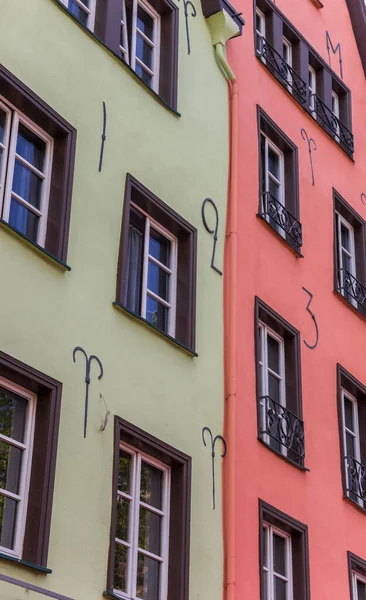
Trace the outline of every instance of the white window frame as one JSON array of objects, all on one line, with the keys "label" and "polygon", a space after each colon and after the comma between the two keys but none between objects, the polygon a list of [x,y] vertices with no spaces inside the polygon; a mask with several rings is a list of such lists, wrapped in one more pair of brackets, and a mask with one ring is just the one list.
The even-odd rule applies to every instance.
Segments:
[{"label": "white window frame", "polygon": [[[132,11],[132,25],[131,48],[129,48],[128,41],[128,26],[126,12],[125,0],[122,0],[122,10],[121,27],[123,27],[123,45],[119,46],[124,59],[131,67],[135,72],[137,63],[151,78],[151,84],[150,86],[153,91],[158,92],[159,86],[160,45],[161,43],[161,15],[145,0],[133,0]],[[138,6],[153,19],[153,40],[146,36],[137,26],[137,16]],[[136,56],[136,44],[138,34],[152,49],[152,68],[148,67],[143,61]]]},{"label": "white window frame", "polygon": [[315,100],[315,95],[317,90],[316,81],[316,72],[314,68],[313,68],[310,64],[308,68],[309,74],[309,107],[313,118],[316,120],[317,117],[315,109],[316,105]]},{"label": "white window frame", "polygon": [[[332,112],[337,118],[338,119],[340,118],[339,99],[339,98],[338,94],[334,91],[332,91]],[[338,143],[340,140],[340,128],[338,122],[337,122],[335,131],[334,132],[334,137]]]},{"label": "white window frame", "polygon": [[[44,248],[46,238],[51,176],[52,171],[53,149],[54,141],[50,136],[34,123],[29,118],[0,96],[0,107],[9,114],[7,120],[10,125],[7,135],[7,144],[6,161],[3,161],[0,176],[0,193],[0,213],[4,221],[9,222],[12,195],[16,200],[39,218],[36,243]],[[43,180],[40,205],[40,209],[38,209],[12,191],[14,170],[16,159]],[[44,169],[40,171],[25,159],[16,153],[18,130],[20,124],[40,138],[45,144]]]},{"label": "white window frame", "polygon": [[[341,281],[342,295],[344,296],[346,293],[344,289],[344,275],[343,254],[346,254],[350,259],[351,263],[351,267],[349,271],[356,279],[355,245],[354,227],[340,214],[341,213],[336,212],[337,223],[338,243],[338,251],[339,265],[341,277]],[[350,242],[351,250],[346,249],[342,246],[341,235],[341,227],[343,225],[347,229],[350,235]],[[349,300],[353,306],[357,307],[357,302],[352,296]]]},{"label": "white window frame", "polygon": [[[73,0],[81,9],[87,16],[87,23],[86,27],[92,31],[94,31],[95,20],[96,6],[96,0],[90,0],[90,7],[87,7],[82,0]],[[68,9],[69,0],[61,0],[61,1]],[[104,2],[106,0],[101,0]]]},{"label": "white window frame", "polygon": [[[355,454],[354,458],[359,463],[361,463],[360,442],[358,411],[358,403],[356,398],[342,387],[341,392],[342,411],[343,429],[343,441],[345,456],[347,455],[346,435],[348,434],[354,438]],[[352,404],[352,414],[355,432],[346,427],[345,412],[345,399],[349,400]],[[348,465],[346,457],[345,462],[347,489],[350,487],[348,477]],[[361,498],[357,497],[357,503],[363,507],[364,503]]]},{"label": "white window frame", "polygon": [[357,581],[360,581],[366,585],[366,578],[355,571],[352,571],[352,586],[353,596],[353,600],[362,600],[358,598],[357,585]]},{"label": "white window frame", "polygon": [[[143,264],[141,294],[141,316],[146,320],[147,304],[147,296],[149,295],[168,309],[168,323],[167,332],[171,337],[175,337],[176,321],[177,278],[178,239],[162,226],[147,213],[134,203],[129,204],[142,214],[145,218],[145,229],[143,239]],[[169,275],[169,289],[168,296],[169,300],[167,301],[148,289],[148,272],[149,260],[155,264]],[[149,254],[149,249],[150,229],[151,227],[160,233],[170,241],[170,265],[169,267],[162,263],[157,259]]]},{"label": "white window frame", "polygon": [[[127,574],[127,592],[122,592],[114,587],[113,592],[117,597],[130,600],[132,598],[138,600],[136,594],[138,553],[152,558],[161,564],[160,577],[160,589],[159,600],[167,600],[169,545],[170,494],[171,486],[171,471],[168,466],[147,454],[139,451],[125,443],[120,442],[119,449],[132,456],[131,481],[131,494],[117,490],[117,496],[128,501],[130,505],[129,529],[128,534],[130,542],[114,538],[116,542],[129,549],[129,556]],[[155,514],[159,515],[162,519],[161,542],[161,557],[139,548],[138,544],[139,524],[139,511],[140,507],[144,508]],[[141,465],[142,461],[149,464],[163,472],[162,510],[157,509],[150,505],[140,500],[140,487]]]},{"label": "white window frame", "polygon": [[37,396],[28,390],[0,376],[0,386],[9,391],[25,399],[28,403],[24,436],[24,442],[19,442],[0,433],[0,441],[3,441],[23,451],[20,473],[19,491],[18,495],[3,489],[0,490],[0,495],[17,501],[18,505],[18,510],[16,515],[14,537],[14,549],[7,548],[0,545],[0,552],[19,558],[22,556],[26,519],[31,471],[33,450],[34,433]]},{"label": "white window frame", "polygon": [[[256,8],[256,18],[258,15],[260,22],[260,29],[257,28],[257,22],[255,23],[256,35],[256,36],[260,36],[261,40],[265,40],[266,30],[265,14],[258,8]],[[258,49],[257,44],[257,39],[256,41],[256,49],[257,53],[261,56],[261,60],[265,63],[265,59],[263,56],[261,51],[262,49],[262,42],[260,45],[260,49]]]},{"label": "white window frame", "polygon": [[[268,386],[269,375],[271,375],[280,381],[279,388],[279,404],[286,409],[286,383],[285,360],[285,340],[261,320],[258,324],[259,330],[261,354],[259,358],[259,362],[261,378],[261,392],[260,396],[269,396],[269,384]],[[276,340],[279,345],[279,373],[276,373],[269,368],[268,363],[268,336]],[[261,416],[261,425],[262,431],[266,431],[266,400],[260,400]],[[263,441],[270,446],[270,437],[266,432],[263,436]],[[280,453],[287,456],[287,448],[280,444]]]},{"label": "white window frame", "polygon": [[[274,581],[275,577],[287,582],[287,587],[286,600],[294,600],[293,593],[292,555],[292,544],[291,535],[272,525],[266,522],[263,522],[263,530],[262,535],[265,535],[267,539],[266,548],[267,546],[267,568],[264,564],[264,558],[263,556],[262,565],[263,571],[267,573],[267,598],[264,600],[274,600]],[[275,572],[273,562],[273,533],[285,539],[286,565],[287,577]]]},{"label": "white window frame", "polygon": [[[287,48],[286,49],[286,53],[285,51],[286,56],[283,56],[283,60],[292,68],[292,45],[290,41],[284,36],[283,35],[282,41],[283,47]],[[287,88],[290,93],[292,93],[292,77],[290,73],[289,72],[286,79],[288,83],[288,84]]]},{"label": "white window frame", "polygon": [[[269,181],[271,180],[279,185],[279,196],[278,200],[285,208],[285,173],[284,154],[270,139],[262,130],[260,134],[264,139],[264,165],[261,166],[264,169],[265,193],[270,193],[269,188]],[[268,156],[270,148],[279,158],[279,169],[280,179],[276,178],[269,170],[269,160]],[[274,228],[281,237],[286,238],[286,231],[276,223],[274,223]],[[266,214],[266,220],[270,223],[270,217]],[[261,201],[265,202],[264,197]],[[264,205],[262,209],[264,213]]]}]

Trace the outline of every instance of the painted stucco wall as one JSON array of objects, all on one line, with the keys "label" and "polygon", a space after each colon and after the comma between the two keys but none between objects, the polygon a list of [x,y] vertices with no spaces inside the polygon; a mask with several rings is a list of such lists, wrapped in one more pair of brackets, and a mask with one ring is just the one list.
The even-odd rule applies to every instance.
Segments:
[{"label": "painted stucco wall", "polygon": [[[216,470],[217,483],[216,512],[212,510],[210,449],[202,447],[201,428],[208,425],[214,433],[223,433],[223,368],[222,279],[210,266],[213,240],[201,224],[201,202],[208,196],[215,200],[221,217],[215,263],[222,268],[227,180],[227,85],[216,63],[208,29],[197,0],[197,18],[190,18],[191,56],[187,54],[183,5],[180,9],[178,108],[180,118],[161,105],[116,58],[79,26],[52,0],[0,0],[0,62],[77,129],[77,143],[68,256],[71,273],[61,272],[5,231],[0,231],[0,269],[2,288],[0,311],[2,350],[63,383],[61,417],[48,565],[54,571],[49,576],[36,575],[22,567],[0,560],[0,572],[61,593],[77,600],[100,599],[106,586],[112,494],[113,423],[102,433],[99,429],[106,410],[98,394],[102,393],[112,415],[118,415],[193,457],[192,483],[190,600],[219,600],[222,596],[221,467]],[[138,322],[113,308],[125,180],[128,171],[198,229],[196,359],[190,356]],[[77,344],[102,359],[105,374],[101,382],[92,373],[87,439],[83,439],[84,384],[85,370],[81,354],[73,364],[72,351]],[[0,597],[5,600],[41,597],[37,594],[0,582]],[[107,104],[108,120],[103,170],[98,172],[103,100]]]},{"label": "painted stucco wall", "polygon": [[[365,192],[366,170],[366,84],[345,1],[341,0],[323,1],[324,9],[317,10],[310,0],[277,0],[276,5],[327,62],[326,33],[327,29],[335,46],[339,41],[342,48],[344,82],[352,91],[352,116],[355,145],[354,164],[269,73],[255,56],[253,33],[253,2],[241,0],[237,5],[247,23],[241,39],[228,43],[229,60],[239,80],[240,140],[239,223],[238,336],[239,342],[237,362],[238,373],[237,426],[236,436],[237,476],[236,529],[237,533],[236,594],[237,599],[259,600],[258,513],[258,497],[309,526],[311,597],[317,600],[344,600],[349,598],[347,550],[365,558],[366,516],[342,496],[336,386],[336,363],[340,363],[358,379],[365,384],[366,321],[333,292],[333,186],[364,219],[366,210],[360,199],[361,192]],[[265,447],[257,439],[257,422],[254,341],[254,298],[256,294],[301,332],[302,398],[307,472],[301,472]],[[299,148],[300,221],[303,227],[303,259],[298,258],[258,217],[258,140],[256,110],[257,103]],[[306,307],[308,297],[302,285],[315,294],[311,305],[319,326],[319,346],[310,351],[302,342],[315,343],[315,328]],[[301,127],[316,141],[317,149],[313,154],[315,186],[312,186],[307,144],[301,137]],[[339,76],[338,58],[332,55],[332,67]]]}]

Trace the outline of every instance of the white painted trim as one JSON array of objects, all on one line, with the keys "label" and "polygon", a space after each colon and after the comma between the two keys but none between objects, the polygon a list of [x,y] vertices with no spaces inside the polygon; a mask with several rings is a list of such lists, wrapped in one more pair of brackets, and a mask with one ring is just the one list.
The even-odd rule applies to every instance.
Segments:
[{"label": "white painted trim", "polygon": [[[95,17],[96,9],[96,0],[90,0],[90,7],[87,7],[82,0],[73,0],[81,9],[87,16],[87,28],[94,32]],[[69,10],[69,0],[61,0],[61,1]],[[106,0],[101,0],[104,1]]]},{"label": "white painted trim", "polygon": [[121,23],[122,33],[123,47],[120,43],[120,48],[125,61],[130,65],[130,54],[129,50],[128,31],[127,15],[126,10],[126,5],[125,0],[122,0],[122,16]]},{"label": "white painted trim", "polygon": [[314,68],[313,68],[310,64],[308,68],[309,74],[309,107],[311,111],[312,116],[316,121],[317,114],[316,116],[315,105],[315,95],[317,90],[316,81],[316,72]]},{"label": "white painted trim", "polygon": [[[342,415],[343,427],[343,441],[345,456],[347,456],[347,448],[346,439],[348,433],[354,440],[355,454],[354,458],[357,462],[361,463],[360,440],[358,412],[358,402],[356,398],[342,387],[341,392]],[[349,400],[352,405],[352,417],[354,425],[354,431],[346,427],[345,414],[345,399]],[[349,488],[348,473],[348,464],[345,457],[345,464],[347,488]],[[364,501],[360,498],[357,497],[357,502],[360,506],[364,507]]]},{"label": "white painted trim", "polygon": [[357,585],[357,581],[359,581],[365,584],[366,587],[366,578],[355,571],[352,571],[352,582],[353,596],[353,600],[362,600],[362,599],[358,597]]},{"label": "white painted trim", "polygon": [[[255,28],[258,40],[258,35],[261,39],[261,41],[265,40],[266,30],[265,16],[263,12],[258,8],[256,8],[256,15],[255,19],[258,15],[259,19],[259,30],[257,27],[257,19],[255,22]],[[264,63],[266,62],[264,57],[262,55],[262,49],[260,46],[258,49],[257,39],[256,42],[256,50],[259,55],[260,55],[261,59]]]},{"label": "white painted trim", "polygon": [[[332,112],[338,119],[340,118],[339,101],[339,97],[337,93],[333,91],[332,92]],[[340,132],[339,124],[337,123],[335,132],[334,133],[334,138],[337,142],[341,141],[339,136]]]},{"label": "white painted trim", "polygon": [[[136,63],[146,72],[151,76],[151,88],[158,93],[159,85],[160,50],[161,36],[161,15],[145,0],[133,0],[132,15],[132,34],[129,61],[131,68],[136,72]],[[139,5],[153,20],[153,39],[148,38],[137,26],[137,11]],[[136,45],[137,35],[140,35],[145,42],[152,48],[152,68],[148,67],[143,61],[136,56]]]},{"label": "white painted trim", "polygon": [[[347,295],[344,289],[344,276],[343,269],[345,268],[343,262],[343,254],[347,255],[350,259],[351,265],[349,272],[356,278],[355,246],[354,228],[344,218],[340,213],[336,212],[337,225],[338,241],[338,248],[339,268],[343,270],[340,271],[341,281],[341,285],[342,289],[341,292],[343,296]],[[342,246],[341,235],[341,226],[348,230],[350,238],[350,250]],[[352,296],[349,300],[351,304],[357,308],[357,302]]]},{"label": "white painted trim", "polygon": [[[292,550],[292,544],[291,535],[268,523],[264,522],[263,524],[264,534],[267,538],[267,568],[262,564],[263,570],[267,572],[267,598],[264,600],[273,600],[275,596],[274,587],[274,579],[277,578],[287,583],[287,587],[286,600],[294,600],[293,595]],[[279,574],[274,571],[273,535],[275,534],[285,540],[285,552],[286,576]]]},{"label": "white painted trim", "polygon": [[[283,58],[288,65],[292,68],[292,45],[290,41],[289,41],[284,35],[282,39],[283,45],[286,49],[285,52],[286,56],[283,56]],[[290,73],[289,72],[286,79],[288,83],[288,84],[287,88],[290,93],[292,93],[292,77]]]},{"label": "white painted trim", "polygon": [[5,192],[5,185],[8,160],[9,144],[11,128],[11,111],[9,107],[0,100],[0,107],[1,111],[5,113],[5,117],[4,138],[2,143],[0,144],[2,148],[2,159],[0,171],[0,215],[2,215],[3,208],[3,204]]}]

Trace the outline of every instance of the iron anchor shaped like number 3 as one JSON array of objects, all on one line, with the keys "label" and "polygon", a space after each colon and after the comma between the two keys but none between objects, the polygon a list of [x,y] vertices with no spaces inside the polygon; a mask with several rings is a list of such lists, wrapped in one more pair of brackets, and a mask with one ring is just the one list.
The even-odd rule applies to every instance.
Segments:
[{"label": "iron anchor shaped like number 3", "polygon": [[95,355],[90,355],[89,358],[83,347],[78,346],[73,349],[73,361],[76,362],[75,356],[78,351],[82,352],[84,354],[86,361],[86,371],[85,378],[86,388],[85,399],[84,422],[84,438],[86,438],[87,425],[88,413],[88,396],[90,381],[90,371],[91,363],[94,359],[99,365],[100,369],[100,373],[97,379],[101,379],[103,375],[103,367],[101,362],[99,358]]}]

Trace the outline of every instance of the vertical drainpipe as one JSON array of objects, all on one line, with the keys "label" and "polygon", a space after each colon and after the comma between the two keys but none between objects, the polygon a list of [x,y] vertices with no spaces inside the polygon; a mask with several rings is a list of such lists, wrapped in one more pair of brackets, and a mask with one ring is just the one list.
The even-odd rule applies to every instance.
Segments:
[{"label": "vertical drainpipe", "polygon": [[235,426],[237,383],[236,364],[236,351],[237,347],[236,334],[237,321],[236,316],[237,264],[237,209],[238,187],[237,181],[238,171],[238,93],[236,77],[229,65],[225,55],[225,45],[227,40],[238,34],[238,27],[230,16],[223,10],[208,19],[211,30],[216,57],[219,64],[228,82],[229,92],[229,172],[225,248],[224,297],[224,343],[225,385],[224,430],[228,448],[227,456],[223,462],[223,520],[224,542],[224,600],[235,600],[236,587],[236,544],[235,527],[236,523],[235,462]]}]

